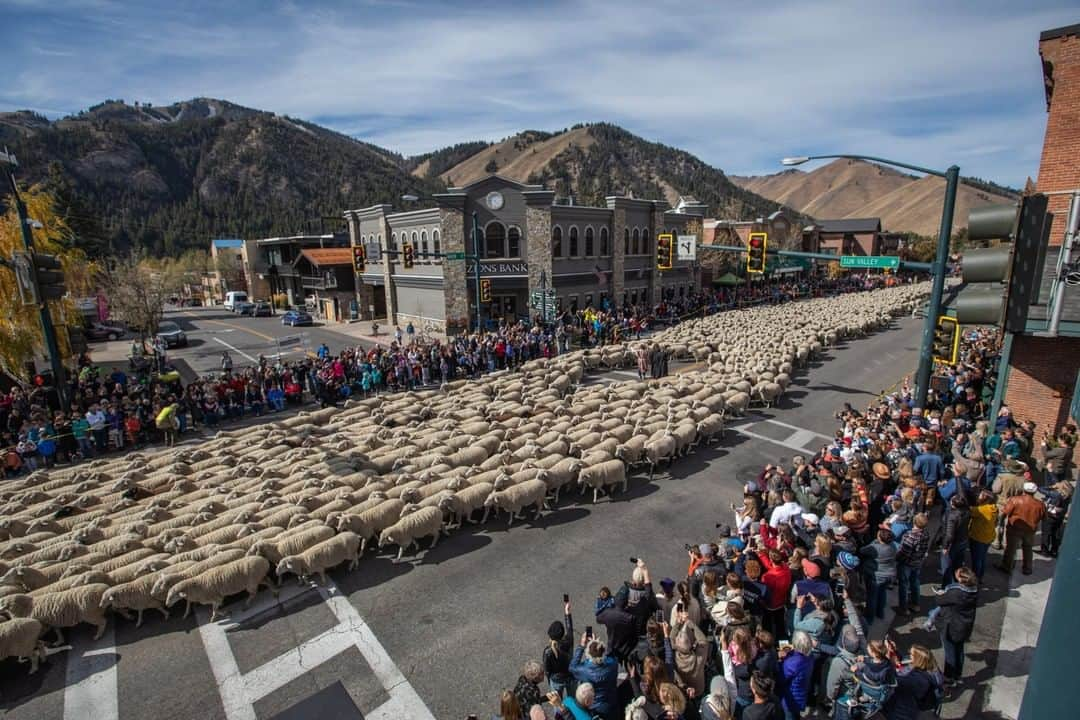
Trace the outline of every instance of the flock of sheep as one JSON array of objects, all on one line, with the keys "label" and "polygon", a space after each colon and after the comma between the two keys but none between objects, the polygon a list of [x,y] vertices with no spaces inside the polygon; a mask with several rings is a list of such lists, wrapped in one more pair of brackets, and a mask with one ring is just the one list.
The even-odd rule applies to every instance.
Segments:
[{"label": "flock of sheep", "polygon": [[[70,469],[44,470],[0,484],[0,619],[0,659],[15,656],[35,671],[46,650],[42,637],[85,622],[104,632],[108,610],[141,624],[146,609],[167,615],[176,603],[209,605],[212,620],[226,598],[245,591],[249,603],[263,585],[274,591],[289,573],[305,581],[347,562],[351,569],[369,546],[398,546],[396,561],[422,538],[436,543],[443,532],[502,512],[510,525],[530,507],[537,515],[566,488],[598,495],[626,487],[631,470],[668,463],[723,434],[727,417],[742,414],[752,403],[773,404],[786,389],[794,371],[829,344],[888,326],[893,315],[910,312],[929,290],[922,284],[794,304],[729,312],[683,323],[648,339],[527,362],[520,372],[502,372],[429,390],[347,402],[345,407],[302,413],[278,422],[221,433],[199,446],[92,461]],[[676,360],[696,360],[685,372],[655,380],[582,385],[586,372],[636,366],[636,350],[657,343]]]}]

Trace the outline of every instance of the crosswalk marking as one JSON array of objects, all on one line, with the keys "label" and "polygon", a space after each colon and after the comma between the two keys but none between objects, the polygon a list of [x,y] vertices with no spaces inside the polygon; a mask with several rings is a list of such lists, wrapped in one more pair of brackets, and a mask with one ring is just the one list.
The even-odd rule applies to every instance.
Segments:
[{"label": "crosswalk marking", "polygon": [[[749,437],[778,445],[803,453],[814,451],[807,445],[823,440],[828,441],[832,439],[828,436],[772,419],[765,419],[761,421],[753,421],[732,425],[730,429]],[[761,422],[765,422],[793,430],[790,435],[782,439],[776,439],[750,430]]]},{"label": "crosswalk marking", "polygon": [[64,720],[115,720],[119,717],[117,687],[117,655],[114,645],[114,625],[109,625],[100,639],[87,644],[81,655],[77,655],[74,647],[68,651],[64,697]]},{"label": "crosswalk marking", "polygon": [[[400,718],[415,720],[435,720],[433,715],[356,610],[332,582],[325,586],[289,585],[277,599],[264,593],[251,608],[236,610],[227,621],[210,623],[208,610],[198,609],[199,629],[222,699],[226,720],[256,720],[254,703],[353,646],[358,649],[389,696],[386,702],[365,716],[374,720]],[[317,591],[339,622],[336,626],[246,673],[241,673],[228,640],[227,629],[313,590]]]}]

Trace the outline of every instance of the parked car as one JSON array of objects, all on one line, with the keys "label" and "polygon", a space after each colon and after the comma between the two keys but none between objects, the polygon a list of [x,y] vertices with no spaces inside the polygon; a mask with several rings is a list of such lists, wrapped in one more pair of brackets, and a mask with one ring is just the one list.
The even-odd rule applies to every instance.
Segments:
[{"label": "parked car", "polygon": [[313,324],[312,316],[303,310],[295,309],[289,309],[282,317],[282,324],[293,326],[309,326]]},{"label": "parked car", "polygon": [[95,322],[84,329],[84,333],[88,340],[94,341],[109,340],[111,341],[120,339],[124,337],[127,331],[122,326],[104,324]]},{"label": "parked car", "polygon": [[268,302],[264,301],[255,302],[255,306],[252,314],[257,317],[266,317],[271,316],[274,314],[272,305]]},{"label": "parked car", "polygon": [[174,322],[170,321],[165,321],[160,323],[158,330],[155,337],[164,341],[167,347],[185,347],[189,344],[187,337],[183,330]]},{"label": "parked car", "polygon": [[241,315],[250,315],[254,316],[254,312],[256,304],[249,301],[237,301],[233,307],[233,311]]}]

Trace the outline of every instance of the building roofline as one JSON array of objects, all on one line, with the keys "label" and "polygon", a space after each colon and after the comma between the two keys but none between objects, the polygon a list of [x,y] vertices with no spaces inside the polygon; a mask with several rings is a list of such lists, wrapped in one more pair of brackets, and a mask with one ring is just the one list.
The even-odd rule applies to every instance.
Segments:
[{"label": "building roofline", "polygon": [[440,216],[438,206],[430,208],[424,208],[415,210],[398,212],[386,215],[386,220],[399,219],[411,219],[415,217],[419,217],[425,214],[430,214],[434,220],[438,220]]},{"label": "building roofline", "polygon": [[351,215],[354,215],[361,219],[367,219],[374,216],[386,215],[388,212],[393,210],[393,204],[384,203],[357,209],[347,210],[342,214],[347,218]]},{"label": "building roofline", "polygon": [[1070,35],[1080,35],[1080,24],[1075,24],[1044,31],[1040,33],[1040,42],[1063,37]]},{"label": "building roofline", "polygon": [[456,194],[463,193],[475,186],[491,180],[496,179],[517,187],[522,190],[542,190],[547,189],[542,185],[526,184],[499,174],[495,173],[486,175],[484,177],[462,186],[448,187],[448,194]]}]

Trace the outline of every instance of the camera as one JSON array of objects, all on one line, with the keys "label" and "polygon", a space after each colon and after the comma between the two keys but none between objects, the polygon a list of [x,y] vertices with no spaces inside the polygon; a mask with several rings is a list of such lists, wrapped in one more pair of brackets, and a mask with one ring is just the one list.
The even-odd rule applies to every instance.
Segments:
[{"label": "camera", "polygon": [[629,559],[632,564],[637,564],[638,560],[638,558],[631,556]]},{"label": "camera", "polygon": [[689,543],[685,543],[684,545],[684,549],[689,552],[693,551],[694,547],[690,544]]},{"label": "camera", "polygon": [[586,637],[591,639],[593,636],[593,626],[590,625],[586,626],[585,631]]}]

